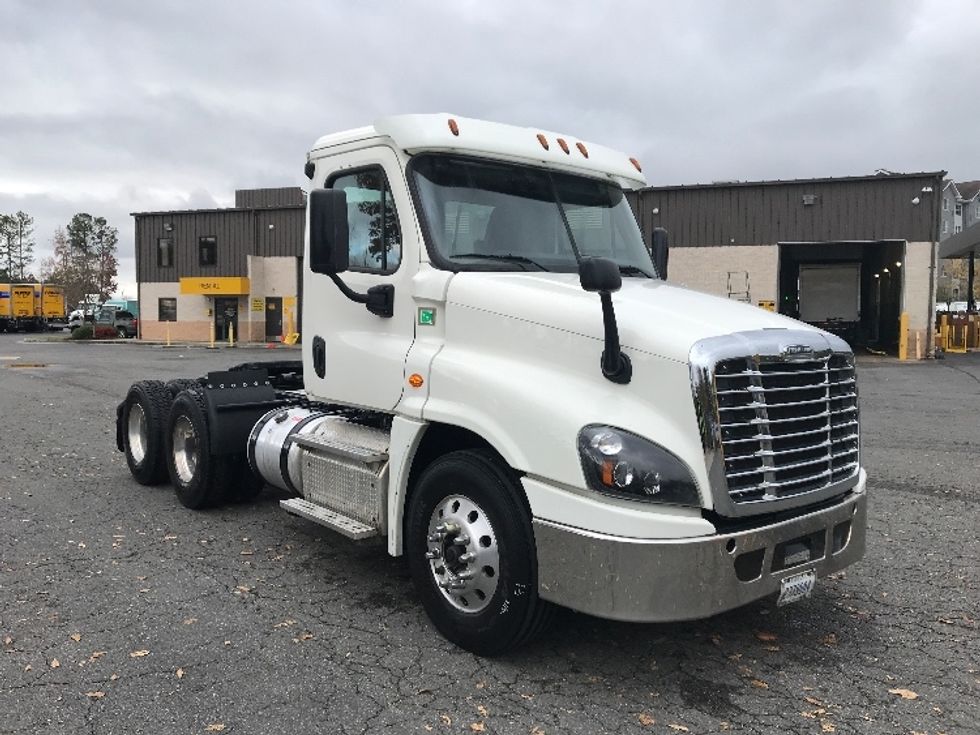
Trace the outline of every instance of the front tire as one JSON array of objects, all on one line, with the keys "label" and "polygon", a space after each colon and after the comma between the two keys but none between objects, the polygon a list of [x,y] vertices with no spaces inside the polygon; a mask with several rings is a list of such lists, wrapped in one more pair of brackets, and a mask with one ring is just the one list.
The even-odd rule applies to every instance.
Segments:
[{"label": "front tire", "polygon": [[132,385],[123,404],[123,448],[130,471],[137,482],[143,485],[156,485],[164,483],[167,479],[166,450],[166,427],[170,397],[161,381],[149,380],[138,382]]},{"label": "front tire", "polygon": [[425,469],[410,499],[406,519],[406,551],[410,570],[426,611],[436,628],[451,642],[478,655],[495,656],[522,645],[536,635],[545,625],[553,606],[537,597],[536,552],[530,516],[519,481],[495,454],[487,450],[466,450],[449,453]]}]

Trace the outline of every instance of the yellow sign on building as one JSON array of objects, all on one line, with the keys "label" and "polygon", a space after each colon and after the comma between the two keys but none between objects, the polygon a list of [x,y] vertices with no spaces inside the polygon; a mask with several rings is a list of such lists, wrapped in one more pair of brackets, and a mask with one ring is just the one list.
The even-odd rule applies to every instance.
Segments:
[{"label": "yellow sign on building", "polygon": [[249,279],[245,277],[181,277],[180,282],[180,293],[186,295],[192,294],[199,295],[241,295],[248,294],[250,289]]},{"label": "yellow sign on building", "polygon": [[264,311],[264,298],[251,298],[251,311],[256,312],[260,312]]}]

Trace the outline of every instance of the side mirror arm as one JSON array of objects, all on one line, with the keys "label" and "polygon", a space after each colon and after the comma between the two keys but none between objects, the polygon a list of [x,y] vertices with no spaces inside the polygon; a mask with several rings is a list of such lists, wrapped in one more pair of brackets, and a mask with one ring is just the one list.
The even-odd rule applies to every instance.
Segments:
[{"label": "side mirror arm", "polygon": [[620,346],[617,323],[610,291],[599,292],[603,315],[605,341],[601,359],[601,368],[603,376],[612,382],[619,384],[627,384],[631,381],[632,373],[632,366],[629,357],[621,351]]},{"label": "side mirror arm", "polygon": [[379,285],[370,287],[366,293],[362,294],[353,290],[342,281],[337,273],[326,274],[347,298],[356,303],[363,303],[371,313],[384,318],[389,318],[393,317],[394,301],[394,286],[390,284]]}]

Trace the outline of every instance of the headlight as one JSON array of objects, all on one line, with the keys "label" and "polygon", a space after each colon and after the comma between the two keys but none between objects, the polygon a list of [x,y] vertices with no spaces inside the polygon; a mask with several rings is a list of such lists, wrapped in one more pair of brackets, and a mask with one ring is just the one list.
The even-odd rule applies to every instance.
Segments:
[{"label": "headlight", "polygon": [[599,425],[590,425],[579,431],[578,448],[583,469],[588,486],[599,492],[631,499],[670,504],[700,507],[700,498],[695,481],[690,471],[682,461],[664,448],[636,435],[616,428]]}]

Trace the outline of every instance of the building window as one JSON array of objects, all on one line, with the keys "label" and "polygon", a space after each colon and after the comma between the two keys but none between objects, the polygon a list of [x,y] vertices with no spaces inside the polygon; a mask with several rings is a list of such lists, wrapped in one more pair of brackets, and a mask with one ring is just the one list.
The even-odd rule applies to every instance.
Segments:
[{"label": "building window", "polygon": [[177,321],[177,298],[159,298],[158,303],[158,320],[162,322],[173,322]]},{"label": "building window", "polygon": [[943,202],[943,211],[949,212],[949,199],[944,197]]},{"label": "building window", "polygon": [[174,265],[173,250],[173,242],[172,238],[158,238],[157,243],[157,259],[158,267],[170,267]]},{"label": "building window", "polygon": [[328,184],[329,188],[344,190],[347,195],[349,230],[349,254],[351,270],[388,273],[398,270],[401,254],[401,238],[396,209],[383,169],[379,167],[373,167],[335,177]]},{"label": "building window", "polygon": [[954,230],[954,234],[959,234],[962,230],[962,226],[960,225],[955,225]]},{"label": "building window", "polygon": [[960,216],[962,215],[962,205],[960,204],[956,204],[955,209],[955,215]]},{"label": "building window", "polygon": [[199,238],[199,264],[202,266],[212,266],[216,265],[217,259],[217,255],[216,238],[212,236]]},{"label": "building window", "polygon": [[948,223],[947,221],[943,221],[942,226],[942,234],[947,234],[948,232]]},{"label": "building window", "polygon": [[979,219],[980,219],[980,203],[977,203],[975,210],[975,217]]}]

